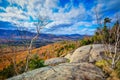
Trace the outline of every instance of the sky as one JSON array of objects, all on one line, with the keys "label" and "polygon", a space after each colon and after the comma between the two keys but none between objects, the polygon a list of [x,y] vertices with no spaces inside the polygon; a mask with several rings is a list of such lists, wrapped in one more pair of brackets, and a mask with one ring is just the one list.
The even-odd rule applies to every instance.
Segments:
[{"label": "sky", "polygon": [[44,28],[40,31],[43,33],[56,34],[56,35],[65,34],[82,34],[93,35],[96,29],[99,25],[97,24],[96,15],[97,13],[97,18],[99,22],[103,22],[104,17],[108,17],[112,19],[112,23],[116,21],[116,16],[119,16],[120,14],[120,0],[0,0],[0,29],[14,29],[17,27],[24,27],[29,30],[33,32],[34,32],[36,28],[36,24],[39,19],[40,22],[40,16],[45,19],[46,19],[47,22],[50,22],[46,25],[42,27]]}]

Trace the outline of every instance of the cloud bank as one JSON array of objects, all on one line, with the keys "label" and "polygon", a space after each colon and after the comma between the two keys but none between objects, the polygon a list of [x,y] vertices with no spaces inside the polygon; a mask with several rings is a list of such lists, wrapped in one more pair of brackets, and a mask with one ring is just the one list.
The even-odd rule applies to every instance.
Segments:
[{"label": "cloud bank", "polygon": [[58,34],[90,34],[90,35],[94,34],[94,32],[97,26],[98,26],[96,22],[95,10],[95,8],[98,13],[100,19],[102,19],[105,17],[109,17],[113,19],[114,21],[115,15],[120,15],[120,5],[119,7],[120,1],[118,0],[4,0],[0,0],[0,21],[9,22],[13,25],[15,25],[19,27],[25,27],[31,29],[29,30],[33,30],[35,28],[35,24],[34,24],[37,20],[38,19],[38,15],[45,16],[49,17],[49,19],[52,22],[45,26],[45,28],[41,31],[45,33]]}]

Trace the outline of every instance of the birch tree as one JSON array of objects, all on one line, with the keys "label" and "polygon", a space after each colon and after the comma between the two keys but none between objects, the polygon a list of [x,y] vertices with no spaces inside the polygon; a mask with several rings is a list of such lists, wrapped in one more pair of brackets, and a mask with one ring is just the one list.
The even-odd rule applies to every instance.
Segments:
[{"label": "birch tree", "polygon": [[35,23],[36,29],[36,34],[30,41],[28,48],[28,53],[26,58],[26,62],[25,71],[28,71],[28,67],[29,61],[30,58],[29,58],[32,52],[31,53],[32,50],[33,42],[37,40],[39,36],[40,32],[40,30],[44,28],[49,22],[48,17],[43,17],[39,15],[38,17],[38,21]]},{"label": "birch tree", "polygon": [[[116,65],[119,60],[120,62],[120,19],[117,15],[116,20],[116,22],[114,26],[113,27],[109,25],[110,26],[107,26],[108,22],[110,24],[112,19],[108,18],[109,17],[104,18],[104,22],[103,20],[104,25],[103,28],[100,20],[99,21],[99,16],[97,11],[95,7],[95,13],[98,26],[100,26],[101,28],[98,27],[97,32],[96,31],[97,35],[95,36],[99,37],[101,38],[99,38],[101,43],[105,46],[105,52],[109,53],[109,56],[107,56],[111,58],[108,60],[107,61],[111,60],[111,68],[114,69],[116,68]],[[112,47],[113,45],[113,49]]]}]

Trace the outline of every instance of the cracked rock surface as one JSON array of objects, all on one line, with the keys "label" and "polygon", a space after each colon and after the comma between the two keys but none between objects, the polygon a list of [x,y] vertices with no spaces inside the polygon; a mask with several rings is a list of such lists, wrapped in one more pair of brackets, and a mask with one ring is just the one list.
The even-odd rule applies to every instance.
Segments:
[{"label": "cracked rock surface", "polygon": [[[70,57],[69,60],[70,58],[70,62],[94,62],[104,59],[105,57],[104,51],[106,51],[106,47],[104,45],[100,44],[91,44],[93,45],[88,45],[80,47],[81,48],[76,49]],[[114,48],[112,46],[109,47]],[[112,52],[112,49],[111,50]]]},{"label": "cracked rock surface", "polygon": [[92,64],[88,63],[84,63],[86,62],[82,63],[66,63],[60,64],[56,66],[50,67],[46,67],[34,70],[23,74],[16,77],[14,77],[7,80],[104,80],[104,75],[100,69]]}]

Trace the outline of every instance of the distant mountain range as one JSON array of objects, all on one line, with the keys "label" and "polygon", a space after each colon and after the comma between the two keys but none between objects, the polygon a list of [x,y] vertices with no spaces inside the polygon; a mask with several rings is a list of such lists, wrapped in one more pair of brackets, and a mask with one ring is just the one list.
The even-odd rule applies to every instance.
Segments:
[{"label": "distant mountain range", "polygon": [[[0,39],[12,39],[16,40],[25,39],[29,39],[34,38],[32,37],[36,35],[37,34],[32,32],[26,31],[14,30],[10,30],[0,29]],[[41,33],[39,37],[39,40],[48,41],[55,41],[68,40],[76,40],[81,39],[85,36],[89,36],[87,35],[74,34],[68,35],[59,35],[47,34]]]}]

